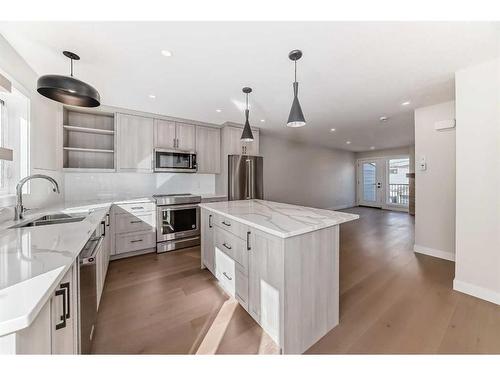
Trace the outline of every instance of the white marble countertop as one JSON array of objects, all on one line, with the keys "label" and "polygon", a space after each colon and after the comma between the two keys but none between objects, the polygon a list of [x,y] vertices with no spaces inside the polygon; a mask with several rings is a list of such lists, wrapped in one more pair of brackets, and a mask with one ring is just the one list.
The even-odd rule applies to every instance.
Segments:
[{"label": "white marble countertop", "polygon": [[350,221],[358,219],[359,215],[328,210],[293,205],[262,200],[240,200],[238,201],[228,201],[208,203],[201,203],[200,207],[250,226],[281,238],[286,238],[337,225]]},{"label": "white marble countertop", "polygon": [[11,333],[29,326],[36,317],[40,310],[49,298],[59,282],[75,260],[83,247],[106,214],[112,204],[152,201],[151,198],[129,198],[110,200],[97,200],[81,202],[64,202],[43,210],[30,211],[23,220],[27,221],[48,214],[59,212],[82,215],[87,217],[80,222],[33,227],[9,229],[12,225],[19,223],[11,220],[5,220],[0,225],[0,336]]}]

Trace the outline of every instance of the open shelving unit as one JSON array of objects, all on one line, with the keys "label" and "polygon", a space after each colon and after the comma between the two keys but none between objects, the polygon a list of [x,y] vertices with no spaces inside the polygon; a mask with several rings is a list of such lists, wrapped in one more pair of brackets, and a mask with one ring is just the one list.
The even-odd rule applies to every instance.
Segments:
[{"label": "open shelving unit", "polygon": [[66,171],[89,171],[94,172],[98,171],[109,172],[115,170],[115,122],[114,113],[94,112],[64,108],[63,117],[63,166]]}]

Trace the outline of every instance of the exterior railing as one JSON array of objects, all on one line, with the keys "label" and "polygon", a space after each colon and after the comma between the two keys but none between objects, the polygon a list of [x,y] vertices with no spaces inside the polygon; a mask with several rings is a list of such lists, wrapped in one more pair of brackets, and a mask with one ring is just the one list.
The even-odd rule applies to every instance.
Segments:
[{"label": "exterior railing", "polygon": [[404,205],[408,205],[409,203],[409,184],[389,184],[389,202],[393,204]]}]

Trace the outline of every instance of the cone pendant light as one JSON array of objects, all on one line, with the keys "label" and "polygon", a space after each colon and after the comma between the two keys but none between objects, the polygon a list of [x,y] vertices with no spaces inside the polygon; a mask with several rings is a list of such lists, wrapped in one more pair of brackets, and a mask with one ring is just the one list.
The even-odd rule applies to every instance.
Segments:
[{"label": "cone pendant light", "polygon": [[253,90],[249,87],[245,87],[241,90],[246,94],[246,102],[245,117],[246,119],[243,131],[240,139],[244,142],[250,142],[254,140],[254,139],[251,128],[249,122],[249,113],[248,96],[252,91]]},{"label": "cone pendant light", "polygon": [[298,93],[297,70],[297,60],[302,57],[302,52],[299,50],[294,50],[289,53],[290,60],[294,61],[295,67],[295,80],[293,84],[294,93],[294,97],[291,108],[287,123],[287,127],[301,127],[306,125],[306,123],[298,98]]}]

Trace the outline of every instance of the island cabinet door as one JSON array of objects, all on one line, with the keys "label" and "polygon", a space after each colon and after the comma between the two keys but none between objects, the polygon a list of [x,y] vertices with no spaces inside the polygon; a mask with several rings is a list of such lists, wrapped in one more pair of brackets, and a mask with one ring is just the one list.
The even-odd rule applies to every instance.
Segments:
[{"label": "island cabinet door", "polygon": [[76,275],[75,266],[72,266],[67,272],[57,287],[51,299],[52,347],[52,354],[77,354],[77,300]]},{"label": "island cabinet door", "polygon": [[247,240],[248,260],[249,264],[248,269],[248,311],[251,315],[271,337],[279,345],[283,335],[283,305],[284,301],[283,290],[283,242],[280,238],[274,237],[262,232],[251,229],[249,229]]},{"label": "island cabinet door", "polygon": [[215,276],[215,254],[214,231],[214,216],[209,210],[202,209],[201,222],[201,264],[202,268],[207,267]]}]

